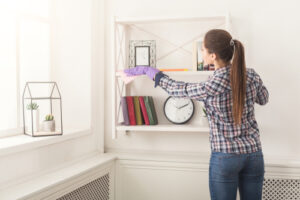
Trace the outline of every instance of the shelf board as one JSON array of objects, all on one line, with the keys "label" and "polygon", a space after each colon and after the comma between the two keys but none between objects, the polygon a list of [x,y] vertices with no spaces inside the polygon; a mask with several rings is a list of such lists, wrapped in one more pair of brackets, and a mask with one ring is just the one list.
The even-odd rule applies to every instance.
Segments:
[{"label": "shelf board", "polygon": [[115,19],[116,23],[123,24],[129,24],[148,23],[157,22],[182,21],[190,21],[209,20],[226,20],[227,14],[228,13],[223,13],[220,15],[211,15],[213,14],[205,15],[191,16],[187,16],[181,17],[183,16],[175,17],[145,17],[141,18],[129,17],[124,17],[116,16]]},{"label": "shelf board", "polygon": [[[214,71],[212,70],[208,71],[163,71],[163,73],[168,75],[171,76],[206,76],[213,75]],[[116,75],[118,77],[121,75],[117,75],[117,72]]]},{"label": "shelf board", "polygon": [[37,100],[50,99],[62,99],[59,97],[31,97],[33,98],[29,97],[25,97],[24,99],[28,99]]},{"label": "shelf board", "polygon": [[[49,136],[56,135],[60,135],[63,133],[60,131],[51,131],[53,132],[47,131],[37,131],[39,132],[34,132],[34,136]],[[32,135],[32,133],[28,132],[25,133],[28,135]]]},{"label": "shelf board", "polygon": [[133,126],[117,125],[116,128],[117,131],[143,131],[147,132],[151,131],[156,132],[203,132],[208,133],[209,131],[209,127],[202,127],[198,125],[182,125],[164,124],[160,124],[156,125],[137,125]]},{"label": "shelf board", "polygon": [[172,75],[178,75],[183,76],[181,75],[187,76],[191,76],[206,75],[213,75],[214,71],[212,70],[210,71],[166,71],[162,73],[164,73],[171,76]]}]

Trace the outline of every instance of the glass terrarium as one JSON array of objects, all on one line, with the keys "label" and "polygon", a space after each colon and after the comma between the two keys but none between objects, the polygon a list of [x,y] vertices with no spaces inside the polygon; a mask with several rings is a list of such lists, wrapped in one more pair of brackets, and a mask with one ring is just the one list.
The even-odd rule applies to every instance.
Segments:
[{"label": "glass terrarium", "polygon": [[23,94],[22,102],[23,106],[23,118],[24,134],[32,136],[48,136],[61,135],[63,134],[62,117],[62,102],[60,93],[56,82],[27,82],[24,89]]}]

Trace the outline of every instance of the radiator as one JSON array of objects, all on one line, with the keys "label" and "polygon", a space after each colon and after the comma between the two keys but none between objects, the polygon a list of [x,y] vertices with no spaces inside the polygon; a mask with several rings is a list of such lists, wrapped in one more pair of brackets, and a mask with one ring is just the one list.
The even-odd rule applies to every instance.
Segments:
[{"label": "radiator", "polygon": [[109,200],[109,174],[107,174],[103,176],[102,177],[92,181],[89,183],[80,187],[77,189],[57,199],[58,200]]},{"label": "radiator", "polygon": [[287,179],[271,178],[267,178],[269,179],[264,179],[263,188],[263,200],[300,200],[300,179]]},{"label": "radiator", "polygon": [[[300,200],[300,179],[286,179],[272,178],[264,179],[262,199],[265,200]],[[109,200],[109,174],[107,174],[97,179],[57,199],[58,200]]]}]

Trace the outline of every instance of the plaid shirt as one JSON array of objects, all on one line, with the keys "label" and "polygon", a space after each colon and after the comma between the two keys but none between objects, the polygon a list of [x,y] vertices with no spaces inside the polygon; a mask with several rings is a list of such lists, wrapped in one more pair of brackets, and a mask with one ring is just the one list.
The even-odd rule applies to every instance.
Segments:
[{"label": "plaid shirt", "polygon": [[261,105],[265,105],[268,102],[269,94],[260,77],[252,68],[247,68],[247,82],[246,97],[241,125],[234,125],[232,113],[232,93],[230,83],[230,69],[231,65],[220,68],[214,71],[213,75],[205,82],[193,83],[189,83],[173,80],[161,72],[158,73],[155,78],[155,87],[158,85],[167,92],[170,96],[194,99],[198,101],[203,101],[206,108],[210,131],[209,139],[211,144],[211,149],[216,152],[233,153],[241,154],[255,152],[262,149],[260,139],[258,125],[254,113],[254,104],[257,103]]}]

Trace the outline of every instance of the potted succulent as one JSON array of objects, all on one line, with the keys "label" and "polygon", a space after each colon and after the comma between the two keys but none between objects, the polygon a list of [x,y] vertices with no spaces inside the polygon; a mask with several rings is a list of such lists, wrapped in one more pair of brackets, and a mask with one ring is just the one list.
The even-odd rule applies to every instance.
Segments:
[{"label": "potted succulent", "polygon": [[210,126],[209,125],[208,121],[207,114],[206,110],[204,106],[202,106],[202,109],[203,113],[200,117],[200,125],[206,127]]},{"label": "potted succulent", "polygon": [[46,114],[45,120],[43,122],[43,131],[52,132],[56,131],[55,130],[55,123],[54,116],[52,114],[48,114],[47,116]]},{"label": "potted succulent", "polygon": [[[32,123],[30,123],[28,127],[27,126],[27,131],[30,132],[32,132],[32,124],[33,126],[33,131],[35,132],[39,131],[39,123],[40,125],[39,118],[39,105],[36,103],[28,103],[26,107],[29,112],[28,115],[29,113],[29,119],[31,122],[31,119],[33,120]],[[32,113],[32,119],[31,117],[31,112]]]}]

